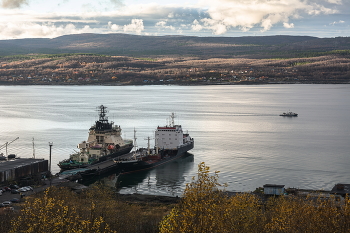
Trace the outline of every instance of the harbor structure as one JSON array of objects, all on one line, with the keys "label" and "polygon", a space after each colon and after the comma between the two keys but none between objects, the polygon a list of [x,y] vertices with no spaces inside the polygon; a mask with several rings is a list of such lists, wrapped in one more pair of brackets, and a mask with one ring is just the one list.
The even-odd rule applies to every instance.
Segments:
[{"label": "harbor structure", "polygon": [[331,193],[333,194],[337,194],[343,196],[350,195],[350,184],[339,183],[337,184],[332,188]]},{"label": "harbor structure", "polygon": [[285,193],[285,189],[284,187],[285,185],[268,184],[266,184],[263,186],[264,190],[264,194],[267,195],[283,195]]},{"label": "harbor structure", "polygon": [[40,174],[48,172],[48,160],[43,159],[25,158],[21,158],[17,159],[6,161],[0,163],[0,183],[2,183],[19,180],[20,179],[24,177],[32,177],[40,175]]}]

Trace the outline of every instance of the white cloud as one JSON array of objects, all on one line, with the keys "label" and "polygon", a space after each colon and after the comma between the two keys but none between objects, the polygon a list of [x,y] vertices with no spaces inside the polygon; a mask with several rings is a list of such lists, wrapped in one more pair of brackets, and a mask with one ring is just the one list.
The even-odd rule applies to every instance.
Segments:
[{"label": "white cloud", "polygon": [[336,21],[338,22],[334,21],[333,23],[330,23],[330,25],[334,25],[333,26],[337,24],[341,24],[346,22],[342,20]]},{"label": "white cloud", "polygon": [[98,32],[98,30],[90,28],[89,26],[85,26],[82,28],[77,28],[72,24],[67,24],[64,26],[55,26],[54,24],[50,23],[43,24],[39,23],[10,23],[4,24],[0,24],[1,31],[0,35],[0,39],[6,39],[10,37],[13,38],[37,38],[41,37],[46,38],[52,38],[57,37],[63,35],[71,34],[88,33]]},{"label": "white cloud", "polygon": [[127,25],[124,25],[123,29],[125,33],[126,32],[133,32],[138,34],[142,34],[141,33],[144,29],[143,20],[141,19],[132,19],[131,23]]},{"label": "white cloud", "polygon": [[[243,31],[247,31],[260,24],[262,32],[270,30],[275,24],[282,23],[287,28],[292,28],[292,24],[288,23],[289,19],[300,18],[300,15],[304,13],[311,15],[328,14],[333,14],[337,12],[336,10],[317,3],[317,0],[306,1],[300,0],[257,0],[253,1],[249,0],[218,0],[214,1],[208,0],[201,0],[201,6],[209,8],[207,11],[210,17],[200,20],[203,24],[203,28],[212,30],[214,34],[222,34],[227,32],[231,28],[239,28]],[[336,0],[329,0],[327,1],[340,2]]]},{"label": "white cloud", "polygon": [[284,24],[283,22],[283,26],[286,28],[294,28],[294,24],[292,23],[288,24],[290,23],[285,22]]},{"label": "white cloud", "polygon": [[112,30],[113,31],[118,31],[120,28],[120,26],[116,24],[112,24],[112,23],[110,20],[108,23],[108,28]]},{"label": "white cloud", "polygon": [[[3,6],[10,7],[10,1],[13,7],[23,7],[16,9],[0,9],[0,38],[48,37],[52,38],[60,35],[90,31],[96,33],[110,33],[121,32],[141,34],[154,33],[164,34],[187,33],[194,35],[199,32],[210,33],[218,35],[247,32],[251,30],[252,34],[258,31],[264,33],[284,26],[284,32],[296,32],[300,26],[300,20],[304,17],[303,29],[308,22],[307,18],[320,19],[324,15],[337,13],[337,9],[341,12],[346,12],[340,17],[348,17],[349,5],[348,1],[336,0],[217,0],[199,0],[198,5],[185,6],[175,5],[160,5],[156,3],[152,3],[133,5],[123,5],[122,0],[100,0],[93,2],[89,0],[83,2],[92,6],[102,5],[106,8],[111,7],[103,11],[96,10],[87,12],[79,10],[63,11],[61,6],[70,3],[79,4],[72,0],[60,0],[60,11],[50,12],[29,10],[24,8],[28,3],[32,4],[45,0],[0,0]],[[322,26],[334,21],[333,25],[340,23],[339,16],[333,17],[328,21],[322,20]]]},{"label": "white cloud", "polygon": [[161,30],[173,30],[171,31],[175,30],[175,27],[173,26],[167,25],[167,21],[160,21],[156,23],[155,26],[157,28]]},{"label": "white cloud", "polygon": [[191,29],[195,31],[201,31],[203,28],[203,26],[199,24],[198,20],[194,20],[192,26],[191,24]]},{"label": "white cloud", "polygon": [[342,4],[342,0],[328,0],[326,1],[332,4],[342,5],[340,4]]}]

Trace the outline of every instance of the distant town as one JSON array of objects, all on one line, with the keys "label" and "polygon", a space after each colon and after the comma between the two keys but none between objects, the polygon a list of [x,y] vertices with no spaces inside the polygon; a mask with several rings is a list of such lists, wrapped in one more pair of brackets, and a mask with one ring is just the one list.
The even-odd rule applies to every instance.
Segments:
[{"label": "distant town", "polygon": [[0,85],[164,85],[168,84],[187,85],[197,85],[220,84],[224,85],[247,84],[268,84],[291,83],[320,83],[337,84],[350,82],[350,63],[344,58],[343,64],[338,57],[330,56],[324,56],[315,58],[272,60],[274,59],[230,59],[218,58],[206,60],[198,60],[191,58],[156,58],[150,59],[110,56],[82,55],[71,55],[60,59],[45,58],[34,58],[25,60],[5,61],[0,62]]}]

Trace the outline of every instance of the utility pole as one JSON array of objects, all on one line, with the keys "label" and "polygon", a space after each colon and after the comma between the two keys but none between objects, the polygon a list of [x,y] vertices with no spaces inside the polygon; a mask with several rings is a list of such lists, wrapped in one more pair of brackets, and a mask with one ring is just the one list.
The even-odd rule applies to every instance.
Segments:
[{"label": "utility pole", "polygon": [[50,151],[49,160],[49,165],[50,179],[50,185],[51,187],[52,176],[51,167],[51,163],[52,159],[51,161],[52,148],[53,142],[49,142]]},{"label": "utility pole", "polygon": [[35,160],[35,149],[34,140],[34,136],[32,140],[33,152],[33,157]]}]

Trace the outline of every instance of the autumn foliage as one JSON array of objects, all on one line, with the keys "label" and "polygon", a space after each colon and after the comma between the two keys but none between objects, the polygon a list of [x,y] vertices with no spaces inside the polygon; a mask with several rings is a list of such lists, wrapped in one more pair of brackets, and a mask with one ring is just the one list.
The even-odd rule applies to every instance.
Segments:
[{"label": "autumn foliage", "polygon": [[13,214],[11,225],[6,232],[16,233],[20,232],[31,233],[39,233],[43,232],[62,233],[70,232],[79,233],[126,232],[155,232],[159,223],[165,212],[160,208],[154,208],[155,212],[151,213],[142,209],[142,206],[125,203],[118,200],[113,191],[106,187],[100,185],[96,185],[79,194],[73,192],[66,188],[60,188],[52,187],[48,189],[40,196],[36,196],[35,198],[27,197],[18,215]]},{"label": "autumn foliage", "polygon": [[187,185],[183,198],[180,204],[176,207],[166,216],[160,224],[160,233],[187,232],[199,233],[208,232],[287,232],[350,232],[350,202],[348,198],[340,205],[336,200],[332,199],[323,200],[319,198],[315,199],[304,199],[293,197],[287,197],[271,198],[266,202],[262,202],[260,198],[253,194],[244,193],[231,196],[226,195],[224,191],[219,189],[221,185],[218,181],[218,171],[211,176],[208,167],[203,163],[199,164],[197,180]]},{"label": "autumn foliage", "polygon": [[226,185],[219,182],[219,172],[210,173],[210,168],[201,162],[198,166],[198,174],[186,187],[183,196],[178,204],[164,205],[152,205],[148,203],[130,203],[124,202],[117,198],[113,190],[100,185],[95,185],[80,194],[75,193],[66,188],[51,187],[39,196],[27,197],[19,212],[0,216],[1,231],[14,233],[21,232],[31,233],[52,232],[82,232],[86,233],[93,232],[150,232],[173,233],[181,232],[201,233],[256,232],[271,233],[332,232],[337,233],[350,232],[350,198],[338,199],[334,197],[329,198],[319,195],[305,197],[289,196],[271,197],[267,198],[262,195],[250,193],[242,193],[228,194],[225,190]]}]

